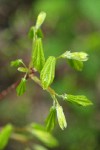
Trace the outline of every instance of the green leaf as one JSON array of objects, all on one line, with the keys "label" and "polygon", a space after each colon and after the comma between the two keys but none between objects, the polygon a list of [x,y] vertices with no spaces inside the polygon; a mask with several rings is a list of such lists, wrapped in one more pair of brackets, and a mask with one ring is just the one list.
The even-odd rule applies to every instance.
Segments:
[{"label": "green leaf", "polygon": [[14,61],[11,61],[11,66],[17,67],[22,64],[23,64],[23,63],[22,59],[18,59]]},{"label": "green leaf", "polygon": [[32,134],[36,137],[47,146],[50,147],[54,147],[58,145],[58,142],[57,141],[49,132],[37,130],[36,129],[32,131]]},{"label": "green leaf", "polygon": [[18,96],[24,95],[23,94],[26,90],[26,81],[28,81],[24,78],[22,78],[20,83],[19,84],[16,89],[17,93]]},{"label": "green leaf", "polygon": [[56,110],[54,106],[52,106],[50,110],[49,114],[46,120],[46,127],[47,131],[49,131],[53,130],[54,126],[55,126],[56,114]]},{"label": "green leaf", "polygon": [[9,124],[4,127],[3,128],[0,133],[0,150],[3,150],[7,144],[10,137],[12,133],[13,129],[12,125]]},{"label": "green leaf", "polygon": [[29,31],[28,36],[31,38],[29,39],[33,39],[35,35],[35,30],[36,30],[34,26],[32,26]]},{"label": "green leaf", "polygon": [[43,38],[44,37],[43,34],[42,30],[39,28],[36,33],[37,37],[39,38]]},{"label": "green leaf", "polygon": [[74,95],[66,94],[62,96],[64,97],[63,98],[68,101],[74,103],[78,104],[79,105],[84,106],[93,105],[93,103],[89,100],[88,100],[86,96],[82,95]]},{"label": "green leaf", "polygon": [[83,62],[81,61],[76,60],[68,59],[68,64],[73,68],[79,71],[82,71],[83,67]]},{"label": "green leaf", "polygon": [[33,146],[34,150],[48,150],[48,149],[41,145],[37,144],[36,144]]},{"label": "green leaf", "polygon": [[58,121],[59,125],[62,130],[65,130],[63,129],[67,127],[67,124],[66,119],[64,114],[63,109],[58,103],[56,107]]},{"label": "green leaf", "polygon": [[24,73],[28,72],[28,68],[23,67],[19,67],[17,70],[21,72],[25,72]]},{"label": "green leaf", "polygon": [[36,29],[39,29],[42,24],[44,21],[46,17],[46,13],[45,12],[41,12],[38,16],[37,18],[36,25]]},{"label": "green leaf", "polygon": [[35,43],[33,44],[35,44],[32,55],[32,60],[34,68],[40,72],[42,69],[45,63],[45,59],[43,49],[42,42],[41,38],[37,38]]},{"label": "green leaf", "polygon": [[41,130],[46,131],[46,129],[43,125],[36,123],[32,123],[30,126],[33,128],[37,130]]},{"label": "green leaf", "polygon": [[30,29],[28,34],[29,38],[33,40],[36,34],[38,38],[43,38],[43,34],[41,29],[40,28],[36,30],[36,29],[33,25]]},{"label": "green leaf", "polygon": [[47,89],[49,85],[53,82],[55,75],[55,70],[56,58],[52,56],[50,56],[47,60],[41,72],[40,77],[43,88],[43,89]]},{"label": "green leaf", "polygon": [[65,53],[60,56],[60,57],[64,58],[71,59],[79,61],[87,61],[88,59],[88,54],[84,52],[75,52],[71,53],[70,51],[66,51]]},{"label": "green leaf", "polygon": [[32,124],[30,128],[28,128],[28,131],[32,134],[47,146],[50,147],[54,147],[58,145],[58,143],[56,139],[48,132],[45,130],[44,131],[42,127],[42,129],[40,128],[34,128],[34,123],[32,127]]}]

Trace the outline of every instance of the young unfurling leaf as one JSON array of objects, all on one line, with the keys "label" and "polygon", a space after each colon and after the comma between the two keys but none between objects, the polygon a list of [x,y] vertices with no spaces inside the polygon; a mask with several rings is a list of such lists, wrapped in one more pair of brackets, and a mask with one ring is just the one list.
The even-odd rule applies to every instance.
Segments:
[{"label": "young unfurling leaf", "polygon": [[37,37],[39,38],[43,38],[44,36],[42,30],[39,28],[36,33]]},{"label": "young unfurling leaf", "polygon": [[17,70],[20,72],[24,72],[24,73],[28,72],[28,68],[23,67],[19,67]]},{"label": "young unfurling leaf", "polygon": [[67,127],[66,117],[65,119],[65,117],[62,106],[61,107],[58,103],[56,107],[58,121],[59,125],[62,130],[65,130],[63,129]]},{"label": "young unfurling leaf", "polygon": [[89,100],[88,100],[86,96],[82,95],[75,95],[65,94],[64,96],[63,94],[63,99],[64,99],[70,102],[75,103],[79,105],[84,106],[92,105],[93,103]]},{"label": "young unfurling leaf", "polygon": [[24,95],[23,94],[26,90],[26,81],[28,81],[24,78],[22,78],[20,83],[19,84],[16,89],[17,93],[18,96]]},{"label": "young unfurling leaf", "polygon": [[36,25],[36,29],[39,29],[42,24],[44,21],[46,17],[46,13],[45,12],[41,12],[38,16],[37,18]]},{"label": "young unfurling leaf", "polygon": [[34,68],[40,72],[42,69],[44,65],[45,61],[44,52],[43,51],[42,42],[41,38],[37,38],[35,43],[33,44],[35,44],[34,47],[32,56],[32,60]]},{"label": "young unfurling leaf", "polygon": [[17,67],[22,64],[24,64],[22,60],[23,59],[16,59],[18,60],[11,61],[11,66]]},{"label": "young unfurling leaf", "polygon": [[82,71],[83,67],[83,62],[81,61],[70,59],[67,60],[67,61],[70,66],[75,69],[79,71]]},{"label": "young unfurling leaf", "polygon": [[84,52],[74,52],[72,53],[71,54],[71,59],[72,59],[80,61],[87,61],[88,59],[88,54]]},{"label": "young unfurling leaf", "polygon": [[50,56],[47,60],[45,64],[44,65],[43,69],[41,71],[40,77],[43,88],[43,89],[47,89],[49,85],[53,82],[55,75],[55,70],[56,58],[54,56]]},{"label": "young unfurling leaf", "polygon": [[66,51],[65,53],[60,56],[60,57],[64,58],[71,59],[79,61],[87,61],[88,59],[88,54],[84,52],[73,52],[71,53],[70,51]]},{"label": "young unfurling leaf", "polygon": [[56,115],[56,109],[53,105],[50,110],[49,114],[46,120],[46,127],[47,131],[49,131],[53,130],[53,129],[55,125]]},{"label": "young unfurling leaf", "polygon": [[37,31],[35,27],[36,26],[32,26],[30,29],[28,34],[29,38],[33,40],[35,36],[35,35],[39,38],[43,38],[43,34],[41,29],[39,28]]},{"label": "young unfurling leaf", "polygon": [[28,36],[31,38],[29,39],[33,39],[35,35],[35,26],[32,26],[29,31]]},{"label": "young unfurling leaf", "polygon": [[0,133],[0,150],[3,150],[7,144],[13,130],[13,129],[12,125],[9,124],[4,127],[3,128]]}]

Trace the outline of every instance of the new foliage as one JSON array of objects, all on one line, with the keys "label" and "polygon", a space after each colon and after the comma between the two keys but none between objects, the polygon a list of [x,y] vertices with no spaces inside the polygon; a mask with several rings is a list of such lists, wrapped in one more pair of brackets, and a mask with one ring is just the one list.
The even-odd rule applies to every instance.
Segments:
[{"label": "new foliage", "polygon": [[[64,94],[60,95],[53,90],[50,86],[53,82],[55,77],[55,72],[56,64],[59,59],[66,59],[68,63],[70,66],[79,71],[81,71],[83,67],[83,63],[88,60],[88,54],[84,52],[72,52],[68,51],[68,50],[56,58],[57,57],[51,56],[49,56],[46,61],[45,58],[42,41],[42,36],[40,36],[44,34],[40,34],[38,33],[42,33],[41,28],[41,26],[45,19],[46,15],[46,13],[45,12],[41,12],[37,18],[36,25],[30,28],[29,35],[32,40],[32,55],[31,59],[29,63],[30,64],[29,67],[25,67],[24,71],[21,72],[23,72],[26,70],[25,76],[22,79],[20,83],[17,88],[17,93],[19,96],[23,94],[26,90],[26,83],[27,77],[32,79],[33,80],[43,88],[43,90],[46,90],[50,95],[53,100],[53,106],[51,106],[50,112],[46,120],[46,126],[47,130],[51,130],[53,129],[55,125],[56,119],[57,117],[59,125],[62,130],[67,127],[67,124],[65,116],[63,110],[62,106],[60,106],[59,101],[58,103],[57,97],[59,97],[66,101],[74,103],[79,105],[84,106],[92,105],[92,103],[86,96],[80,95]],[[39,72],[40,76],[39,78],[33,73],[34,74],[30,74],[30,68],[34,70],[34,72]],[[18,60],[18,65],[24,64],[24,67],[25,65],[23,62]],[[17,61],[13,62],[11,62],[11,65],[15,64],[15,67]],[[19,71],[22,69],[18,69]]]},{"label": "new foliage", "polygon": [[[19,96],[23,95],[27,88],[26,83],[28,79],[30,79],[37,83],[44,90],[49,93],[53,101],[53,104],[50,109],[48,116],[45,121],[45,127],[34,123],[25,127],[24,132],[29,133],[30,137],[26,136],[25,134],[16,133],[16,128],[11,125],[8,125],[3,128],[0,132],[0,149],[4,149],[10,137],[15,138],[17,139],[19,136],[22,141],[28,141],[33,136],[40,140],[42,142],[47,146],[50,147],[54,147],[58,145],[58,144],[57,140],[47,131],[52,131],[55,126],[57,120],[60,127],[63,131],[67,126],[67,123],[62,106],[59,104],[58,99],[59,98],[65,101],[65,102],[69,102],[84,106],[92,105],[92,103],[86,96],[82,95],[74,95],[66,93],[60,95],[49,86],[53,83],[55,76],[55,72],[56,64],[59,59],[66,59],[66,62],[73,68],[79,71],[81,71],[83,67],[83,63],[88,60],[88,54],[84,52],[72,52],[68,51],[68,50],[59,56],[58,57],[50,56],[46,60],[45,58],[42,41],[43,35],[41,28],[41,26],[44,21],[46,17],[46,12],[42,12],[38,15],[37,19],[36,24],[30,28],[29,35],[32,41],[32,54],[30,60],[28,68],[21,59],[18,59],[14,61],[11,62],[11,66],[18,67],[17,70],[20,72],[24,73],[24,75],[16,89],[17,93],[18,97]],[[43,147],[39,145],[35,145],[34,149],[44,148]],[[39,75],[39,78],[36,74],[37,71]]]}]

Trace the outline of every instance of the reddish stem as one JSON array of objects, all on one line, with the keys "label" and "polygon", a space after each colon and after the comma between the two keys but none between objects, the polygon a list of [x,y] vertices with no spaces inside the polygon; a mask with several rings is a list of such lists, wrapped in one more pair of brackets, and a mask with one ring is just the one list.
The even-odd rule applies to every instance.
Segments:
[{"label": "reddish stem", "polygon": [[20,80],[17,81],[7,88],[8,89],[3,90],[0,94],[0,101],[4,99],[3,98],[7,96],[8,93],[12,92],[12,90],[14,90],[17,86],[19,84]]}]

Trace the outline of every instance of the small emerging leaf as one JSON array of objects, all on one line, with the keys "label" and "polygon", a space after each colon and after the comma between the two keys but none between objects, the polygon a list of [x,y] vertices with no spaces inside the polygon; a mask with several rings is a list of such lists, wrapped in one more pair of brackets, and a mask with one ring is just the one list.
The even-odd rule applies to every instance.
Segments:
[{"label": "small emerging leaf", "polygon": [[37,37],[39,38],[43,38],[44,37],[43,34],[42,30],[39,28],[36,33]]},{"label": "small emerging leaf", "polygon": [[17,93],[18,96],[24,95],[23,94],[26,90],[26,81],[28,81],[24,78],[22,78],[20,83],[19,84],[16,89]]},{"label": "small emerging leaf", "polygon": [[63,109],[58,103],[56,107],[58,121],[59,125],[62,130],[65,130],[63,129],[67,127],[67,124],[66,119],[64,114]]},{"label": "small emerging leaf", "polygon": [[74,59],[80,61],[87,61],[88,59],[88,54],[84,52],[74,52],[72,53],[71,54],[71,59]]},{"label": "small emerging leaf", "polygon": [[46,13],[45,12],[41,12],[38,16],[37,18],[36,25],[36,29],[39,29],[42,24],[44,21],[46,17]]},{"label": "small emerging leaf", "polygon": [[0,150],[3,150],[7,144],[10,137],[12,133],[13,129],[12,125],[9,124],[7,125],[1,130],[0,135]]},{"label": "small emerging leaf", "polygon": [[43,89],[47,89],[49,85],[53,82],[55,75],[55,70],[56,58],[54,56],[51,56],[47,59],[46,63],[45,63],[40,75],[40,78],[42,83]]},{"label": "small emerging leaf", "polygon": [[79,71],[82,71],[83,67],[83,62],[81,61],[76,60],[68,59],[68,64],[73,68]]},{"label": "small emerging leaf", "polygon": [[17,67],[22,64],[23,64],[23,63],[22,59],[18,59],[14,61],[11,61],[11,66]]},{"label": "small emerging leaf", "polygon": [[43,34],[41,29],[40,28],[36,30],[36,29],[33,25],[30,29],[28,34],[29,38],[33,40],[36,34],[38,38],[43,38]]},{"label": "small emerging leaf", "polygon": [[34,68],[40,72],[42,69],[44,65],[45,61],[44,53],[43,49],[42,42],[41,38],[37,38],[35,44],[33,51],[32,58],[32,60]]},{"label": "small emerging leaf", "polygon": [[82,61],[87,61],[88,59],[88,54],[84,52],[75,52],[71,53],[70,51],[66,51],[65,53],[61,55],[62,58],[73,59],[73,60]]},{"label": "small emerging leaf", "polygon": [[47,131],[49,131],[53,130],[53,129],[55,125],[56,115],[56,110],[54,106],[52,106],[50,110],[50,112],[46,120],[46,127]]},{"label": "small emerging leaf", "polygon": [[70,102],[75,103],[79,105],[84,106],[92,105],[93,103],[89,100],[88,100],[86,96],[82,95],[78,95],[74,96],[76,95],[65,94],[63,97],[64,99]]},{"label": "small emerging leaf", "polygon": [[24,67],[19,67],[17,70],[21,72],[25,72],[24,73],[28,72],[28,69]]},{"label": "small emerging leaf", "polygon": [[35,35],[35,28],[36,27],[32,26],[29,31],[28,36],[31,38],[29,39],[33,39]]}]

